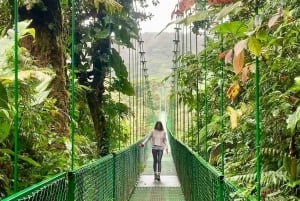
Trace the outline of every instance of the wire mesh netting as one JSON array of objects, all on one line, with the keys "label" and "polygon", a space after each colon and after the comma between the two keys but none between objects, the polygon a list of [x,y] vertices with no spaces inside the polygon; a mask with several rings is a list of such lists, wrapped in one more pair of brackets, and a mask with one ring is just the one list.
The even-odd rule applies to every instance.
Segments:
[{"label": "wire mesh netting", "polygon": [[93,201],[97,200],[106,201],[121,201],[128,200],[136,184],[140,172],[147,157],[146,154],[149,147],[147,146],[143,149],[139,147],[140,141],[129,147],[114,154],[111,154],[101,158],[89,164],[85,165],[74,171],[57,175],[50,179],[41,182],[25,189],[4,199],[3,201],[63,201],[67,200],[72,201]]},{"label": "wire mesh netting", "polygon": [[69,173],[70,180],[69,191],[70,191],[68,200],[83,201],[90,201],[99,200],[108,201],[113,200],[114,178],[113,158],[112,154],[102,158],[90,164],[84,166],[75,171]]},{"label": "wire mesh netting", "polygon": [[143,153],[141,154],[140,155],[140,151],[144,150],[142,149],[135,145],[118,152],[115,156],[115,180],[116,184],[115,195],[115,200],[117,201],[121,201],[128,200],[134,188],[138,178],[140,170],[139,169],[140,164],[140,160],[143,161],[144,157]]},{"label": "wire mesh netting", "polygon": [[250,198],[243,198],[239,197],[238,192],[240,190],[227,181],[224,181],[222,176],[220,172],[209,164],[202,158],[191,150],[186,146],[175,139],[169,131],[169,137],[170,143],[172,147],[172,153],[174,161],[179,178],[185,197],[186,201],[212,201],[223,200],[227,201],[240,200],[253,200]]},{"label": "wire mesh netting", "polygon": [[218,200],[218,191],[220,187],[220,174],[219,174],[208,165],[203,159],[201,161],[201,158],[194,155],[192,159],[193,161],[193,173],[192,171],[193,179],[192,185],[193,187],[193,191],[192,196],[193,194],[193,199],[191,200],[197,200],[214,201]]},{"label": "wire mesh netting", "polygon": [[66,174],[64,173],[65,174],[61,174],[54,176],[54,177],[36,184],[21,191],[5,199],[2,200],[5,201],[55,201],[65,201],[67,197],[67,185]]}]

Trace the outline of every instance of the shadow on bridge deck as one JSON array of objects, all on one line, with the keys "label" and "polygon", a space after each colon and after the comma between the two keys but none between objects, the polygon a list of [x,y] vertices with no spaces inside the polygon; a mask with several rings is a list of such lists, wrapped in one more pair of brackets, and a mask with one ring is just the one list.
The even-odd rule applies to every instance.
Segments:
[{"label": "shadow on bridge deck", "polygon": [[159,182],[154,180],[154,175],[152,166],[153,162],[151,151],[149,151],[148,159],[143,173],[142,173],[135,189],[131,197],[130,201],[185,201],[180,185],[175,168],[171,153],[168,154],[164,153],[162,160],[162,166],[161,181]]}]

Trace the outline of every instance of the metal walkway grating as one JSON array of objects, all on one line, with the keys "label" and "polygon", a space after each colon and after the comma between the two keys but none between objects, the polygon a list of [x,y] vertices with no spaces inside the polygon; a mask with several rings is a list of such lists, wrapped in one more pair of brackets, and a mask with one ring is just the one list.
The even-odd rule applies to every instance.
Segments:
[{"label": "metal walkway grating", "polygon": [[184,201],[184,198],[180,187],[163,187],[157,186],[159,187],[138,187],[136,188],[134,193],[131,198],[130,201]]},{"label": "metal walkway grating", "polygon": [[143,173],[140,178],[134,191],[131,197],[130,201],[185,201],[180,185],[171,153],[168,154],[164,153],[162,160],[162,166],[161,181],[159,182],[154,180],[152,165],[153,161],[151,153],[149,152],[148,159]]}]

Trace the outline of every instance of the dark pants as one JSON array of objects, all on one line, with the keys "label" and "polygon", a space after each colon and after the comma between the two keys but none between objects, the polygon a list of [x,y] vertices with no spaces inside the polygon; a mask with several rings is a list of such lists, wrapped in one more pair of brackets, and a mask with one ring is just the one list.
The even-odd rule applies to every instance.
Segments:
[{"label": "dark pants", "polygon": [[161,161],[163,154],[163,150],[153,149],[152,148],[153,162],[153,169],[155,173],[157,172],[161,172]]}]

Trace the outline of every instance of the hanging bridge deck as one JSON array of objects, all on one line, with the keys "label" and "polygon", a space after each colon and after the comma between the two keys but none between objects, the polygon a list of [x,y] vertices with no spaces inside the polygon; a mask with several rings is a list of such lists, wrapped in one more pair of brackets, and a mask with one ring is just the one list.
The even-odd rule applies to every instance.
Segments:
[{"label": "hanging bridge deck", "polygon": [[152,166],[153,162],[153,158],[149,150],[148,159],[144,170],[131,197],[130,201],[142,201],[140,200],[147,201],[185,201],[180,185],[177,175],[175,167],[171,153],[168,154],[164,153],[162,160],[162,166],[161,181],[159,182],[154,180],[154,175]]}]

